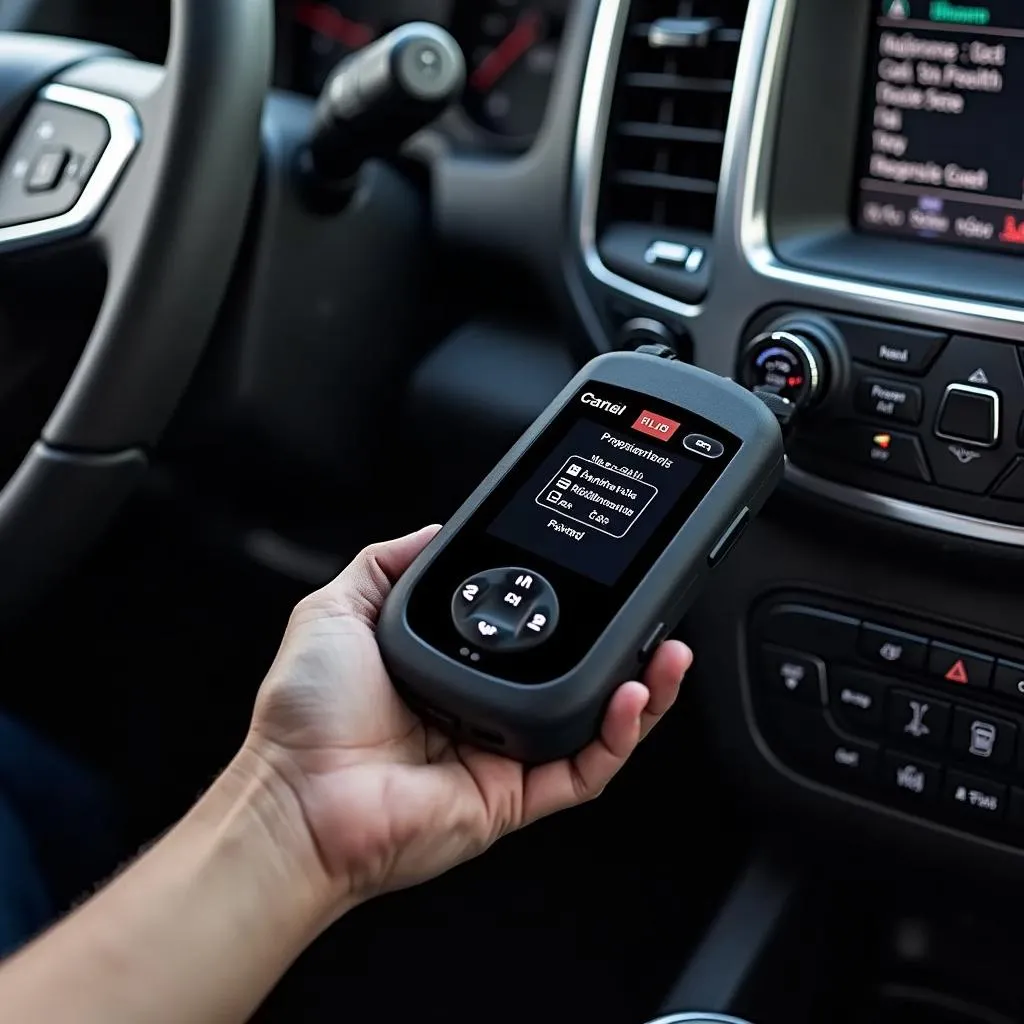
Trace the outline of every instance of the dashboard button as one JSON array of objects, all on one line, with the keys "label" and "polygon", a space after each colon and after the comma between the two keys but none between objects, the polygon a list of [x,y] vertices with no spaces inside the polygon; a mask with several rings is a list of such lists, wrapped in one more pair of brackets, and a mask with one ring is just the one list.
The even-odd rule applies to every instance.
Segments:
[{"label": "dashboard button", "polygon": [[961,384],[949,384],[946,390],[936,422],[935,433],[939,439],[976,445],[986,448],[994,447],[1000,439],[1000,397],[998,393],[989,389]]},{"label": "dashboard button", "polygon": [[877,744],[845,738],[832,740],[823,750],[823,766],[837,777],[843,776],[863,782],[871,780],[876,775],[879,752]]},{"label": "dashboard button", "polygon": [[779,646],[797,649],[818,655],[828,660],[848,660],[853,656],[856,649],[859,621],[848,616],[794,603],[785,603],[774,606],[765,618],[762,634],[764,638]]},{"label": "dashboard button", "polygon": [[953,729],[952,746],[954,753],[967,759],[995,766],[1002,766],[1011,762],[1016,745],[1018,728],[1014,723],[1000,718],[958,707],[955,712]]},{"label": "dashboard button", "polygon": [[762,666],[769,693],[795,700],[808,705],[820,708],[824,703],[825,670],[824,663],[815,657],[785,649],[767,646],[762,651]]},{"label": "dashboard button", "polygon": [[928,673],[934,677],[960,686],[978,688],[988,688],[993,669],[994,659],[984,654],[933,641],[929,654],[928,663]]},{"label": "dashboard button", "polygon": [[916,436],[859,424],[848,424],[838,438],[838,446],[850,460],[877,470],[917,481],[931,482],[931,475],[920,440]]},{"label": "dashboard button", "polygon": [[858,383],[855,400],[858,411],[876,419],[915,425],[921,422],[923,403],[923,393],[920,387],[900,381],[876,377],[865,377]]},{"label": "dashboard button", "polygon": [[1024,502],[1024,459],[1018,458],[1007,473],[997,485],[992,496],[997,499],[1007,501]]},{"label": "dashboard button", "polygon": [[833,675],[828,684],[829,707],[838,724],[855,732],[873,732],[882,724],[884,680],[856,670],[840,668]]},{"label": "dashboard button", "polygon": [[928,370],[946,343],[947,337],[940,333],[894,325],[833,315],[831,320],[842,334],[851,357],[855,361],[871,365],[913,374],[921,374]]},{"label": "dashboard button", "polygon": [[882,781],[890,789],[909,800],[917,802],[927,802],[935,799],[940,788],[941,766],[896,752],[891,751],[886,753],[883,764]]},{"label": "dashboard button", "polygon": [[1006,813],[1007,787],[996,782],[951,769],[947,776],[943,792],[943,802],[956,813],[979,820],[985,820],[995,822],[1001,820]]},{"label": "dashboard button", "polygon": [[928,645],[928,639],[870,623],[864,623],[861,628],[859,648],[862,654],[869,659],[879,664],[887,666],[894,670],[921,671],[925,668]]},{"label": "dashboard button", "polygon": [[1024,703],[1024,665],[998,659],[993,676],[994,688],[997,692]]},{"label": "dashboard button", "polygon": [[899,743],[906,746],[917,746],[939,749],[944,746],[948,730],[951,711],[951,704],[934,699],[928,695],[901,691],[890,693],[887,723],[887,732]]}]

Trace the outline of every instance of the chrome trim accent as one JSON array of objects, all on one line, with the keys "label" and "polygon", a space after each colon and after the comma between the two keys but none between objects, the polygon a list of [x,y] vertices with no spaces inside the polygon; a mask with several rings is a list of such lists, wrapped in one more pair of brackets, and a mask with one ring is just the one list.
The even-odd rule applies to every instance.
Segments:
[{"label": "chrome trim accent", "polygon": [[[1001,409],[999,393],[991,389],[962,384],[954,383],[947,386],[936,421],[935,436],[943,440],[947,440],[980,448],[989,449],[996,447],[999,443],[1001,430]],[[984,443],[969,439],[940,433],[938,427],[949,398],[952,393],[979,395],[992,399],[993,405],[993,440],[988,443]]]},{"label": "chrome trim accent", "polygon": [[591,48],[584,75],[575,145],[572,188],[572,201],[575,230],[586,268],[598,281],[634,299],[662,309],[679,317],[690,318],[699,315],[703,307],[678,301],[623,278],[606,267],[597,248],[597,218],[602,171],[606,147],[611,107],[630,6],[629,0],[600,0]]},{"label": "chrome trim accent", "polygon": [[826,499],[864,512],[918,527],[954,534],[961,537],[1014,547],[1024,547],[1024,527],[1001,523],[943,510],[865,491],[825,479],[795,466],[791,461],[787,461],[786,480],[801,489]]},{"label": "chrome trim accent", "polygon": [[773,330],[760,335],[751,342],[745,351],[747,353],[753,352],[758,346],[767,342],[775,342],[781,339],[796,348],[804,358],[808,368],[809,378],[807,392],[807,404],[812,403],[818,396],[822,381],[820,360],[811,347],[801,336],[794,331],[784,330]]},{"label": "chrome trim accent", "polygon": [[683,1013],[660,1017],[649,1024],[749,1024],[749,1022],[731,1016],[727,1016],[715,1013]]},{"label": "chrome trim accent", "polygon": [[142,138],[141,124],[135,110],[123,100],[71,86],[52,84],[41,90],[38,99],[98,114],[108,123],[110,139],[78,200],[71,210],[58,216],[0,228],[0,251],[8,251],[33,244],[72,236],[88,228],[102,210]]}]

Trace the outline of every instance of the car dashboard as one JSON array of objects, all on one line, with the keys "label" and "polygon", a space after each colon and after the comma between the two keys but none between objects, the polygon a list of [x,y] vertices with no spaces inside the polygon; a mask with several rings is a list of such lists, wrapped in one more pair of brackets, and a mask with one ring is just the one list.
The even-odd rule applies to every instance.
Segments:
[{"label": "car dashboard", "polygon": [[[1024,91],[1024,11],[1008,0],[979,5],[930,0],[535,0],[284,0],[279,5],[277,88],[266,115],[271,126],[305,117],[335,62],[407,20],[430,20],[449,27],[467,53],[466,95],[409,153],[424,169],[430,236],[443,252],[483,259],[499,293],[492,307],[474,295],[472,324],[447,311],[434,337],[391,354],[403,380],[409,450],[435,485],[404,506],[409,515],[447,515],[587,357],[656,342],[703,368],[788,395],[800,410],[788,444],[787,483],[720,570],[684,630],[698,649],[697,696],[707,752],[767,831],[786,831],[1019,874],[1024,849],[1024,606],[1018,582],[1024,548],[1024,172],[1011,124]],[[315,404],[292,415],[332,420],[332,445],[322,462],[355,473],[372,459],[343,447],[375,405],[376,363],[336,358],[330,369],[368,382],[345,410]],[[167,30],[138,19],[135,37],[113,17],[91,34],[158,60]],[[359,240],[365,267],[415,249],[407,237],[376,221]],[[376,306],[349,338],[352,348],[372,341],[395,314]],[[327,441],[302,442],[304,461]]]}]

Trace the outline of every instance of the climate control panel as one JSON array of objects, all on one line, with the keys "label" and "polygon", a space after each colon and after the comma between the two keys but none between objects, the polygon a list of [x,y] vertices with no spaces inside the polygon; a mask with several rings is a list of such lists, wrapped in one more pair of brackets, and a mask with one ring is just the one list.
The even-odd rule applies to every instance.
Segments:
[{"label": "climate control panel", "polygon": [[786,592],[766,599],[755,611],[749,624],[750,694],[756,728],[777,759],[804,777],[872,800],[1024,847],[1024,649],[1017,643],[880,609],[858,606],[813,595]]},{"label": "climate control panel", "polygon": [[997,522],[1024,526],[1024,374],[1021,350],[1012,343],[839,314],[784,307],[767,310],[749,325],[737,375],[749,388],[766,387],[790,399],[802,411],[787,448],[793,465],[820,477],[870,493]]}]

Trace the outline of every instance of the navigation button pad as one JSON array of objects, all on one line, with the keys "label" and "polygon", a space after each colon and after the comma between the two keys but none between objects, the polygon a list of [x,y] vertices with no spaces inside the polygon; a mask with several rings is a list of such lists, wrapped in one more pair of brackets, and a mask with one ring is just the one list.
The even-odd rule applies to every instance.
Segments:
[{"label": "navigation button pad", "polygon": [[483,572],[464,581],[455,591],[452,601],[452,620],[460,635],[473,645],[490,650],[499,650],[512,653],[531,649],[545,642],[558,626],[559,604],[553,587],[545,578],[532,570],[521,568],[500,568]]}]

